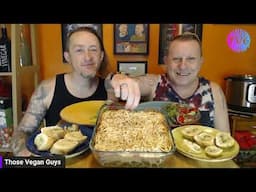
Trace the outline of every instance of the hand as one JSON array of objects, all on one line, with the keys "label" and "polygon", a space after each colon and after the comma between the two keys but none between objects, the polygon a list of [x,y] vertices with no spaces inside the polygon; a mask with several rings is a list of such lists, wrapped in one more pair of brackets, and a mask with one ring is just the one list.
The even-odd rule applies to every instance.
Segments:
[{"label": "hand", "polygon": [[13,153],[14,156],[27,157],[31,156],[32,155],[31,152],[29,152],[25,146],[24,141],[25,140],[21,138],[20,140],[16,140],[12,142],[11,146]]},{"label": "hand", "polygon": [[14,156],[24,157],[28,157],[32,155],[33,154],[26,149],[24,149],[20,151]]},{"label": "hand", "polygon": [[121,74],[118,74],[114,75],[111,81],[111,84],[114,90],[115,95],[116,97],[126,101],[125,109],[133,109],[137,107],[140,101],[141,94],[140,93],[139,84],[135,81],[137,80],[128,77],[128,76]]}]

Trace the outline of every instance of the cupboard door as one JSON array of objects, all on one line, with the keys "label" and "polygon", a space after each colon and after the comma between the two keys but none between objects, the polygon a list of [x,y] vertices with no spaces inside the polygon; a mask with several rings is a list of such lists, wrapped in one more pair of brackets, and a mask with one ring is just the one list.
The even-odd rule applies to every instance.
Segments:
[{"label": "cupboard door", "polygon": [[254,131],[255,133],[256,129],[256,117],[248,118],[246,118],[233,116],[231,117],[232,123],[232,136],[234,136],[235,131]]}]

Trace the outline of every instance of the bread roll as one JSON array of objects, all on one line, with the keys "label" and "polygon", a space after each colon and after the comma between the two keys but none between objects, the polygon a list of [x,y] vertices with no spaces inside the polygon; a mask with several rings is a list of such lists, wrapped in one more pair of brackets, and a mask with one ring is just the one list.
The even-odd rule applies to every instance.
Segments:
[{"label": "bread roll", "polygon": [[82,131],[74,131],[66,133],[66,136],[65,134],[64,139],[68,139],[74,141],[76,141],[80,144],[84,142],[87,138],[87,136],[85,136],[80,132]]},{"label": "bread roll", "polygon": [[76,124],[72,124],[71,126],[67,126],[66,128],[66,132],[79,131],[79,126]]},{"label": "bread roll", "polygon": [[45,151],[50,149],[55,141],[52,137],[50,137],[47,135],[43,133],[41,133],[37,135],[34,140],[34,144],[36,145],[38,151]]},{"label": "bread roll", "polygon": [[59,139],[64,138],[65,132],[63,128],[56,126],[51,126],[47,127],[41,128],[41,132],[49,136],[50,137],[52,137],[55,141]]},{"label": "bread roll", "polygon": [[53,144],[53,145],[50,150],[50,151],[52,154],[65,155],[69,153],[70,152],[76,148],[79,144],[77,141],[74,141],[66,139],[61,139],[59,140]]}]

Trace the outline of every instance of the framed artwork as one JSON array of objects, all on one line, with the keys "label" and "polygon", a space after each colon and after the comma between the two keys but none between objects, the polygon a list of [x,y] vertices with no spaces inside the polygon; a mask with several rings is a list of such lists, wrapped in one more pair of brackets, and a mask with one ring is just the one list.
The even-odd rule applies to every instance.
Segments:
[{"label": "framed artwork", "polygon": [[181,34],[188,31],[194,33],[196,33],[202,42],[202,24],[160,24],[159,46],[158,62],[159,64],[163,64],[164,63],[163,60],[164,56],[165,56],[168,49],[168,42],[175,36],[179,34]]},{"label": "framed artwork", "polygon": [[132,77],[145,75],[147,72],[147,61],[118,61],[117,64],[117,71],[120,72],[127,74]]},{"label": "framed artwork", "polygon": [[85,26],[94,28],[98,33],[101,38],[102,38],[103,34],[102,29],[102,24],[61,24],[62,41],[62,48],[63,62],[65,63],[67,62],[64,57],[65,46],[67,37],[70,32],[75,29],[79,27]]},{"label": "framed artwork", "polygon": [[146,55],[148,54],[148,50],[149,44],[148,46],[149,40],[149,24],[114,24],[114,54],[141,54]]}]

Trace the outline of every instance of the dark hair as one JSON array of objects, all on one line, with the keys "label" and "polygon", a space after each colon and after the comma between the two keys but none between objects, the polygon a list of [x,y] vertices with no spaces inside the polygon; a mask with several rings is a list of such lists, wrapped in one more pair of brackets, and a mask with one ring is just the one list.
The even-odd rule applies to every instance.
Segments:
[{"label": "dark hair", "polygon": [[102,39],[101,38],[95,29],[91,27],[86,26],[82,26],[70,31],[70,32],[67,37],[65,48],[66,52],[67,51],[69,50],[70,38],[74,33],[84,31],[84,32],[88,32],[95,35],[99,42],[101,51],[104,53],[104,56],[98,72],[99,74],[100,75],[105,76],[107,72],[108,59],[106,54]]},{"label": "dark hair", "polygon": [[202,56],[202,47],[201,42],[197,34],[195,33],[188,32],[184,32],[184,33],[173,37],[169,42],[168,50],[170,45],[170,44],[175,41],[185,41],[196,40],[194,41],[198,42],[200,49],[200,53]]}]

